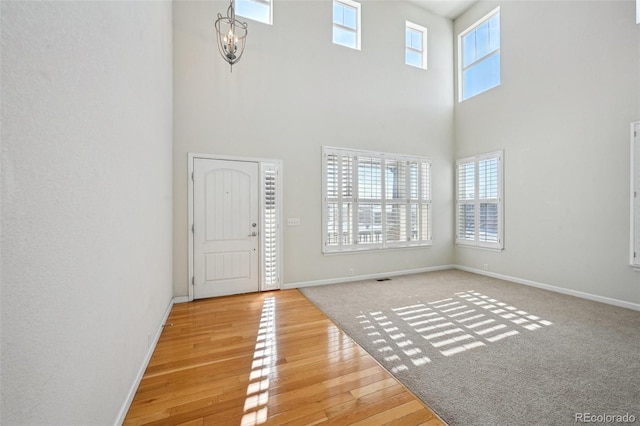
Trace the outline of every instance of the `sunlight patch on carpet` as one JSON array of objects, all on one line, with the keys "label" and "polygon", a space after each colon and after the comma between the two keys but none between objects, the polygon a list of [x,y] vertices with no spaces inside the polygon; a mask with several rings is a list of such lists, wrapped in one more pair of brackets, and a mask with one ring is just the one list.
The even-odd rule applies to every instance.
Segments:
[{"label": "sunlight patch on carpet", "polygon": [[[552,325],[550,321],[473,290],[456,293],[451,297],[434,301],[393,308],[389,312],[383,311],[362,312],[357,317],[376,349],[391,366],[392,372],[406,371],[412,366],[420,367],[429,364],[436,357],[450,357],[468,351],[485,347],[503,340]],[[406,335],[410,332],[416,332],[423,340],[417,344]]]}]

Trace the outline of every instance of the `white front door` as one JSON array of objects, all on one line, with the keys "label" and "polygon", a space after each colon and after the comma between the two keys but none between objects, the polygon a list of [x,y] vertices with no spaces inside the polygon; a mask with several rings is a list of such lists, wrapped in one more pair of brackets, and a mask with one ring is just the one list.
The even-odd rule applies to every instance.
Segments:
[{"label": "white front door", "polygon": [[194,232],[194,299],[259,291],[259,242],[258,163],[250,162],[204,159],[195,158],[194,163],[193,187],[194,191]]}]

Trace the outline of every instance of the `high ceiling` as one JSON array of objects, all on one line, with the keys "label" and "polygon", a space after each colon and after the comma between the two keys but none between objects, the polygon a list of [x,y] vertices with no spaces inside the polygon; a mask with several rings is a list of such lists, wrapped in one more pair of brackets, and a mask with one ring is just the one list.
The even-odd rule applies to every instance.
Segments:
[{"label": "high ceiling", "polygon": [[416,4],[438,15],[446,17],[450,19],[455,19],[472,5],[478,1],[476,0],[407,0],[412,3]]}]

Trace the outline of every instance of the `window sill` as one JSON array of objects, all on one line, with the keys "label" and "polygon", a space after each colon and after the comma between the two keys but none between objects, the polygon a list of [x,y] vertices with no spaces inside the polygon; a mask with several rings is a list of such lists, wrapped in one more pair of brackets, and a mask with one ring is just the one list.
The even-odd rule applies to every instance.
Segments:
[{"label": "window sill", "polygon": [[455,245],[457,247],[473,249],[474,249],[497,252],[502,252],[504,249],[504,247],[490,247],[474,245],[456,242]]},{"label": "window sill", "polygon": [[433,246],[433,244],[423,244],[419,245],[388,247],[371,247],[354,249],[344,250],[330,250],[332,251],[323,250],[323,255],[331,255],[350,254],[365,253],[380,252],[402,250],[409,250],[425,248],[429,248]]}]

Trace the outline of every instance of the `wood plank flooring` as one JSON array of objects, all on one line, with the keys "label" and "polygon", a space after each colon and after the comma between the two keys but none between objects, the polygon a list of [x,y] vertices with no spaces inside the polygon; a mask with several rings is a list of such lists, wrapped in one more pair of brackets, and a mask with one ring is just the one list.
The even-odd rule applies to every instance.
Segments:
[{"label": "wood plank flooring", "polygon": [[431,410],[404,387],[335,325],[296,289],[201,300],[174,306],[127,415],[124,425],[253,425],[266,424],[289,425],[445,425]]}]

